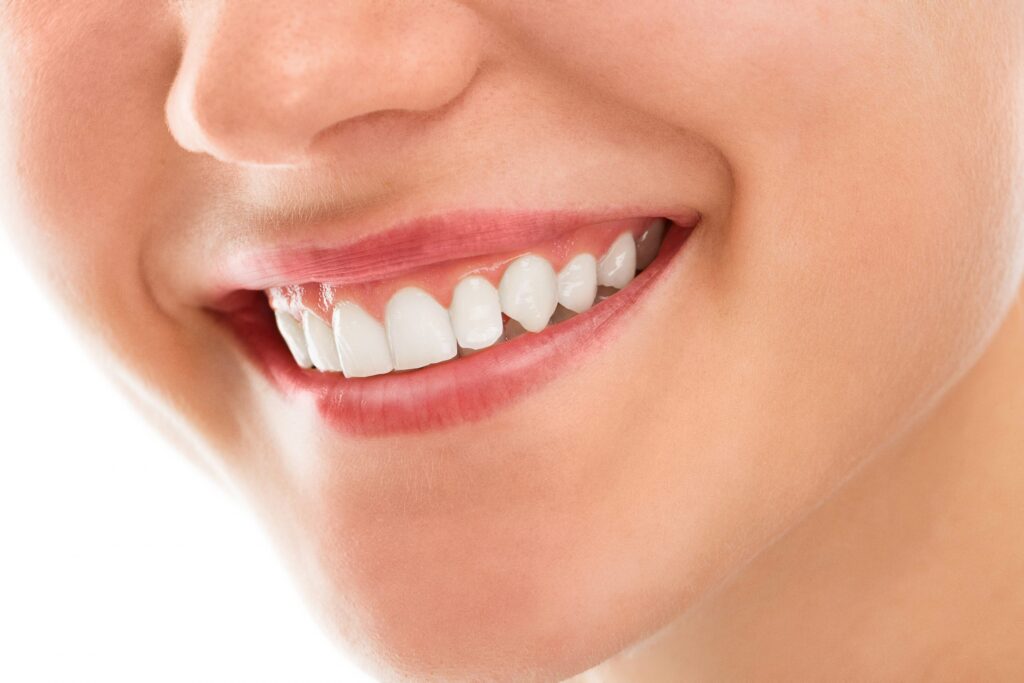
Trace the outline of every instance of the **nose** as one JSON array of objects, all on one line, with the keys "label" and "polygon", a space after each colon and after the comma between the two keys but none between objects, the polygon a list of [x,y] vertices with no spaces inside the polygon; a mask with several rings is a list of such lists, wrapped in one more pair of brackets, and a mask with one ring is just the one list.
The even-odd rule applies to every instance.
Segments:
[{"label": "nose", "polygon": [[395,2],[376,0],[223,0],[219,2],[187,1],[182,12],[185,37],[182,60],[166,102],[167,121],[173,136],[187,150],[205,153],[224,161],[251,164],[297,164],[309,158],[328,129],[373,112],[423,112],[438,109],[459,96],[476,74],[482,41],[476,17],[463,7],[445,2]]}]

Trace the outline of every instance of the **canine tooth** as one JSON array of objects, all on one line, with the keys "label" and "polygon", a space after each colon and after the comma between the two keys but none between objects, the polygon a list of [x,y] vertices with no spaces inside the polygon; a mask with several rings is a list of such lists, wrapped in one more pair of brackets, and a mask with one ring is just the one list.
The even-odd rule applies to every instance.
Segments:
[{"label": "canine tooth", "polygon": [[457,344],[447,310],[425,291],[415,287],[405,287],[394,294],[386,306],[385,315],[385,329],[396,371],[414,369],[451,359],[457,355]]},{"label": "canine tooth", "polygon": [[454,291],[449,311],[452,327],[460,347],[466,349],[481,349],[491,346],[501,337],[503,328],[499,293],[490,282],[479,276],[471,276],[460,281]]},{"label": "canine tooth", "polygon": [[662,239],[666,228],[667,220],[663,218],[653,221],[641,235],[636,244],[636,270],[642,270],[648,266],[656,257],[662,242]]},{"label": "canine tooth", "polygon": [[558,303],[562,306],[577,313],[581,313],[587,310],[593,305],[597,287],[597,266],[596,259],[590,254],[584,253],[578,255],[569,261],[558,274]]},{"label": "canine tooth", "polygon": [[557,305],[557,278],[553,268],[546,259],[532,254],[527,254],[515,260],[507,267],[499,285],[499,296],[503,312],[521,324],[523,328],[531,332],[539,332],[545,328]]},{"label": "canine tooth", "polygon": [[620,290],[634,278],[636,270],[636,245],[631,233],[625,232],[618,236],[598,263],[597,270],[597,281],[599,285],[615,287]]},{"label": "canine tooth", "polygon": [[283,338],[296,363],[305,370],[313,366],[309,353],[304,333],[300,322],[287,312],[282,310],[277,310],[274,315],[279,331]]},{"label": "canine tooth", "polygon": [[334,336],[330,326],[310,311],[306,309],[302,315],[303,327],[310,357],[314,366],[321,371],[341,371],[341,366],[334,340]]},{"label": "canine tooth", "polygon": [[335,306],[333,314],[333,332],[342,370],[346,377],[365,377],[387,373],[394,370],[387,339],[383,325],[353,302],[343,301]]}]

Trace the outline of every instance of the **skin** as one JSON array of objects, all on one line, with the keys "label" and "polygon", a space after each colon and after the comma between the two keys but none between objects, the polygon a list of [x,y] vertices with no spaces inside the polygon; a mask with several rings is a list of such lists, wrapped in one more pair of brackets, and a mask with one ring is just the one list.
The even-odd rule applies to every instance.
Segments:
[{"label": "skin", "polygon": [[[6,226],[100,358],[162,428],[262,517],[327,628],[365,666],[387,680],[560,680],[605,662],[580,680],[1013,677],[1024,672],[1018,641],[1024,622],[1024,551],[1019,543],[1024,489],[1024,328],[1020,288],[1024,258],[1024,8],[1011,0],[982,3],[860,1],[630,2],[177,2],[8,0],[1,4]],[[416,216],[458,208],[541,209],[676,203],[695,207],[705,217],[679,261],[615,339],[569,374],[484,421],[426,434],[365,441],[333,432],[304,402],[288,402],[251,366],[234,338],[207,315],[198,285],[234,245],[346,234],[298,235],[260,220],[329,204],[348,217]]]}]

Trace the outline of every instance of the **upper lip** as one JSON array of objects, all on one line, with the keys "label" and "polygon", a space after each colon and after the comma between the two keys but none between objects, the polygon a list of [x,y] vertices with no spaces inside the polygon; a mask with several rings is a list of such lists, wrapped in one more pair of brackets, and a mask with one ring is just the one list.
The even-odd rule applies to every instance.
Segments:
[{"label": "upper lip", "polygon": [[[222,262],[215,290],[217,296],[227,296],[239,290],[259,290],[306,283],[326,283],[339,286],[389,279],[437,263],[525,249],[583,226],[637,216],[663,216],[684,227],[696,225],[701,215],[689,207],[653,208],[634,208],[630,207],[588,212],[561,210],[527,212],[502,210],[460,211],[434,215],[401,223],[389,229],[346,240],[319,243],[309,239],[288,244],[239,250]],[[333,223],[325,221],[307,226],[301,232],[307,234],[337,234]]]}]

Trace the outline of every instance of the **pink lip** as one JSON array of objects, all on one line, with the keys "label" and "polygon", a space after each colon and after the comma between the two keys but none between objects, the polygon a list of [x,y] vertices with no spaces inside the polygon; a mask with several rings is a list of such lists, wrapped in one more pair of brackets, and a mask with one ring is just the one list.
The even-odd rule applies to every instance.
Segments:
[{"label": "pink lip", "polygon": [[[647,207],[642,210],[618,209],[614,211],[580,213],[564,211],[518,213],[500,211],[478,212],[457,212],[414,220],[386,231],[327,246],[307,243],[277,248],[248,251],[235,255],[226,263],[214,288],[220,296],[241,290],[264,290],[269,288],[307,283],[327,283],[338,286],[370,282],[396,277],[433,264],[525,249],[587,225],[640,216],[665,216],[681,227],[693,227],[700,220],[697,211],[676,208],[664,213]],[[332,229],[326,225],[309,227],[309,232],[327,234]]]},{"label": "pink lip", "polygon": [[[542,387],[613,339],[638,303],[662,276],[691,233],[697,220],[672,225],[656,260],[625,289],[586,312],[536,334],[527,334],[479,353],[410,372],[355,379],[298,368],[275,328],[269,307],[262,301],[221,316],[233,330],[256,365],[285,395],[312,394],[325,421],[343,433],[363,437],[377,437],[434,430],[481,419]],[[299,261],[290,262],[303,272],[288,271],[288,277],[309,281],[314,271],[324,274],[336,273],[337,259],[327,265],[299,266]],[[434,250],[402,252],[409,262],[436,257]],[[367,258],[364,273],[379,273],[384,260]],[[533,229],[550,230],[550,223],[537,222]],[[267,270],[262,277],[269,281],[272,271],[279,278],[282,272]],[[484,248],[477,244],[462,249]]]}]

